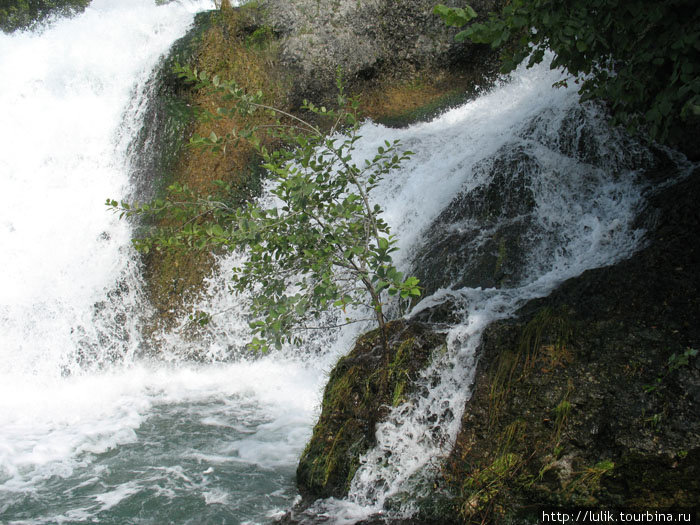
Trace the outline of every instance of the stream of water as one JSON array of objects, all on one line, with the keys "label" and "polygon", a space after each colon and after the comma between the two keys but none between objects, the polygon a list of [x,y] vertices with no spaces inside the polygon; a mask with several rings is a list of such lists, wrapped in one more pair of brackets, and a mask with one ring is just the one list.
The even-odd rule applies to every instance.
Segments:
[{"label": "stream of water", "polygon": [[[196,12],[213,7],[208,0],[182,0],[158,6],[152,0],[94,0],[84,13],[31,32],[0,36],[0,247],[0,523],[265,523],[284,512],[297,497],[293,471],[318,414],[321,392],[330,369],[364,327],[358,325],[320,337],[307,347],[254,359],[239,352],[248,337],[243,302],[227,293],[228,270],[240,255],[222,259],[200,306],[218,313],[207,333],[194,342],[176,330],[161,334],[162,359],[144,359],[141,327],[150,309],[142,292],[139,260],[130,244],[132,230],[105,209],[104,199],[130,195],[128,145],[140,126],[134,100],[148,95],[146,86],[161,56],[187,30]],[[429,122],[394,131],[369,122],[362,129],[356,160],[372,155],[382,141],[396,139],[416,153],[403,168],[385,179],[374,195],[400,240],[399,265],[408,272],[415,254],[431,239],[424,236],[456,195],[487,185],[494,163],[516,150],[535,160],[527,174],[534,201],[526,270],[514,285],[501,288],[443,287],[416,307],[421,310],[448,298],[461,306],[463,320],[449,332],[449,352],[424,373],[427,395],[398,407],[378,430],[378,445],[363,460],[346,501],[322,501],[307,514],[310,523],[326,514],[332,523],[350,523],[383,509],[384,503],[416,485],[417,474],[433,465],[454,438],[471,376],[479,334],[491,320],[506,317],[527,299],[544,295],[565,279],[632,254],[643,234],[630,226],[643,198],[638,172],[648,154],[632,142],[609,131],[594,106],[578,110],[575,90],[551,88],[561,74],[543,67],[520,71],[470,102]],[[443,225],[447,230],[473,227],[463,222]],[[590,157],[570,145],[585,142]],[[188,361],[194,346],[201,359]]]}]

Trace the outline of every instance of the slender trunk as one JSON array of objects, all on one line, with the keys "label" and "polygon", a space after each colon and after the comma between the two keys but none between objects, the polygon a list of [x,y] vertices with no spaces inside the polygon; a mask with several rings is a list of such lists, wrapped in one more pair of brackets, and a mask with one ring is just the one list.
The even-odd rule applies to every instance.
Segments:
[{"label": "slender trunk", "polygon": [[375,313],[380,332],[383,351],[383,363],[382,372],[380,376],[380,390],[386,394],[390,394],[389,389],[389,365],[391,361],[391,354],[388,341],[388,333],[386,320],[384,316],[381,304],[375,290],[372,288],[371,293],[376,306],[375,307]]},{"label": "slender trunk", "polygon": [[375,312],[377,320],[381,334],[382,340],[382,344],[386,355],[388,356],[389,349],[388,346],[388,335],[386,325],[386,321],[383,314],[381,307],[378,307]]},{"label": "slender trunk", "polygon": [[375,311],[375,314],[381,334],[382,344],[386,355],[388,356],[389,352],[388,341],[388,336],[386,322],[381,303],[381,299],[379,295],[369,279],[363,277],[362,279],[365,286],[370,294]]}]

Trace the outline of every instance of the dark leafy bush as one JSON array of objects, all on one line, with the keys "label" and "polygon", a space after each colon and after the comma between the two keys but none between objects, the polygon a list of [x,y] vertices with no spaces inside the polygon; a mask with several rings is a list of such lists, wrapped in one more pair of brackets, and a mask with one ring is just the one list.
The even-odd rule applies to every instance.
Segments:
[{"label": "dark leafy bush", "polygon": [[[499,13],[491,13],[486,21],[470,25],[457,35],[457,39],[489,44],[494,48],[502,47],[503,71],[508,73],[529,56],[528,67],[541,62],[547,50],[553,51],[552,68],[565,67],[571,76],[567,81],[579,83],[582,100],[599,99],[608,103],[615,123],[625,125],[631,132],[644,131],[652,138],[664,142],[675,142],[681,139],[689,120],[697,120],[700,114],[700,4],[695,0],[670,0],[663,2],[644,0],[510,0]],[[452,9],[439,6],[435,10],[449,25],[465,25],[468,21],[459,22]]]}]

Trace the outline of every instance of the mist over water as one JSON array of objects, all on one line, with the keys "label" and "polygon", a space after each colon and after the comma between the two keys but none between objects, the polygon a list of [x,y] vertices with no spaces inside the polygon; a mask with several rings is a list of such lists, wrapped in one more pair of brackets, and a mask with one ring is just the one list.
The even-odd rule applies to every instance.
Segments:
[{"label": "mist over water", "polygon": [[[367,326],[355,325],[337,332],[324,332],[305,347],[254,358],[240,351],[248,338],[244,299],[229,295],[227,281],[240,253],[221,259],[200,304],[191,305],[217,314],[200,339],[185,338],[183,327],[159,335],[162,359],[138,358],[144,344],[140,328],[150,309],[143,292],[138,259],[130,246],[131,228],[105,209],[104,199],[131,195],[129,145],[138,131],[149,79],[159,59],[188,28],[196,12],[213,7],[210,1],[183,0],[160,6],[149,0],[94,0],[82,15],[57,21],[37,32],[0,36],[0,113],[0,247],[0,523],[147,523],[266,522],[290,506],[296,496],[293,471],[318,414],[321,391],[333,365]],[[632,254],[644,233],[630,228],[644,189],[636,174],[648,152],[606,129],[602,115],[591,105],[576,113],[576,92],[550,87],[561,76],[545,66],[519,72],[482,96],[429,122],[396,131],[366,122],[355,157],[370,157],[385,140],[401,139],[402,146],[416,153],[402,169],[386,178],[374,194],[400,242],[399,266],[409,273],[414,254],[432,240],[426,233],[457,194],[483,186],[496,159],[516,149],[535,157],[537,169],[529,174],[536,207],[528,267],[516,285],[499,289],[444,287],[418,305],[418,312],[449,297],[461,307],[463,323],[449,331],[449,351],[425,373],[426,396],[397,407],[378,431],[378,446],[368,454],[354,479],[348,501],[322,501],[315,510],[349,523],[380,510],[387,500],[420,483],[420,473],[450,449],[466,397],[480,333],[490,320],[506,317],[528,298],[544,295],[564,279]],[[578,139],[595,129],[594,157],[585,157],[569,145],[572,136]],[[467,228],[470,224],[448,224],[445,228]]]}]

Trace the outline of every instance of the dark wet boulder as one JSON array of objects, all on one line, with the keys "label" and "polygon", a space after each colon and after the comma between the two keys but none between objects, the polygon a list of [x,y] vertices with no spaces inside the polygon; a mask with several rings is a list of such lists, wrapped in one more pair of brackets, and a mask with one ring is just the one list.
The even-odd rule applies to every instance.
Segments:
[{"label": "dark wet boulder", "polygon": [[[649,148],[637,139],[605,125],[595,114],[595,107],[574,105],[561,115],[545,110],[524,123],[517,132],[518,140],[506,143],[493,153],[468,167],[472,174],[459,192],[425,231],[423,244],[416,249],[412,261],[415,275],[419,278],[427,296],[441,288],[459,289],[464,287],[509,288],[522,284],[532,270],[531,264],[549,265],[551,261],[537,254],[554,253],[567,240],[557,235],[549,222],[548,206],[563,193],[573,190],[566,179],[590,180],[600,184],[601,176],[614,179],[621,173],[633,173],[642,184],[659,185],[679,175],[679,163],[668,150]],[[568,173],[569,166],[576,166],[576,173]],[[586,184],[576,188],[586,192]],[[477,186],[468,181],[481,181]]]},{"label": "dark wet boulder", "polygon": [[483,288],[512,285],[518,282],[526,269],[525,260],[533,236],[535,201],[530,185],[532,173],[539,169],[537,160],[522,149],[503,147],[494,157],[476,166],[475,171],[485,171],[484,184],[458,194],[432,224],[425,236],[426,242],[414,257],[413,266],[427,296],[442,287],[462,288],[466,286]]},{"label": "dark wet boulder", "polygon": [[487,518],[494,521],[529,512],[538,505],[614,508],[658,509],[692,507],[700,500],[700,301],[700,243],[700,216],[696,204],[700,194],[700,171],[696,170],[688,179],[654,196],[639,219],[650,227],[649,245],[631,258],[612,266],[588,271],[562,285],[548,297],[528,302],[515,318],[490,325],[483,337],[473,394],[466,407],[456,445],[448,461],[444,479],[457,495],[454,510],[466,520]]},{"label": "dark wet boulder", "polygon": [[303,453],[297,471],[297,484],[304,495],[315,497],[342,497],[347,495],[350,483],[360,463],[360,457],[375,443],[375,430],[377,423],[382,421],[393,407],[403,402],[413,389],[412,381],[429,363],[434,353],[445,346],[445,336],[433,331],[425,324],[400,320],[387,324],[388,344],[385,350],[379,330],[375,330],[360,337],[352,351],[340,360],[331,373],[323,395],[322,411],[310,441]]}]

